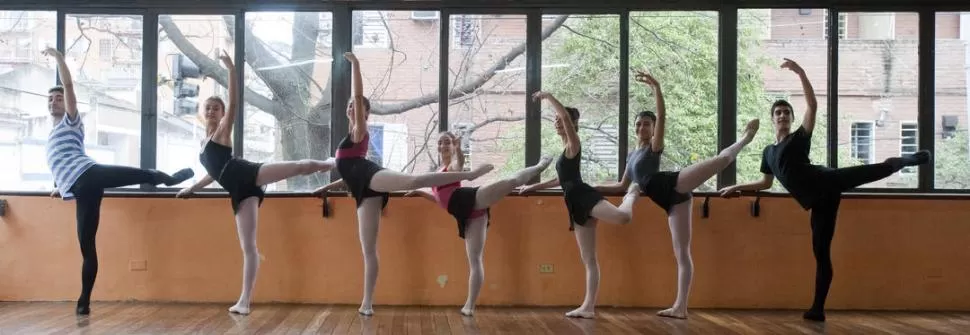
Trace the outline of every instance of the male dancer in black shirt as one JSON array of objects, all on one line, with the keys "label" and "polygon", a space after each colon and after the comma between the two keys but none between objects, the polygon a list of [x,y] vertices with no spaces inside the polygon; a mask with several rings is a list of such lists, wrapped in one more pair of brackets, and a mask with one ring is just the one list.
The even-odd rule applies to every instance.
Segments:
[{"label": "male dancer in black shirt", "polygon": [[803,316],[807,320],[824,321],[824,305],[833,275],[830,251],[842,192],[888,177],[904,167],[926,164],[931,160],[931,153],[926,150],[900,157],[887,158],[884,162],[836,169],[811,164],[809,159],[810,143],[816,119],[817,101],[812,87],[803,69],[792,60],[786,59],[781,66],[799,74],[808,106],[800,126],[792,132],[791,125],[794,114],[792,105],[784,100],[775,101],[771,109],[771,118],[775,128],[776,143],[764,149],[760,171],[764,174],[762,180],[728,187],[721,190],[721,195],[727,197],[742,191],[758,191],[770,188],[776,177],[805,210],[811,210],[811,222],[813,251],[817,262],[815,295],[813,305]]}]

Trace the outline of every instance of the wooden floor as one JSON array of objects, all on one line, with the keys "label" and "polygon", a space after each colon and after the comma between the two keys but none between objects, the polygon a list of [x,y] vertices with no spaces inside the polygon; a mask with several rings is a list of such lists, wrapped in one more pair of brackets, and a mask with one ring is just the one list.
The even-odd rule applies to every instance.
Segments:
[{"label": "wooden floor", "polygon": [[224,305],[204,304],[127,303],[97,303],[92,306],[92,316],[75,317],[72,303],[24,303],[0,302],[0,334],[84,333],[89,334],[240,334],[528,334],[791,334],[970,334],[970,313],[858,312],[830,312],[827,324],[804,322],[797,311],[693,310],[690,320],[677,320],[655,317],[653,310],[637,309],[599,309],[596,320],[567,319],[561,315],[566,309],[514,308],[481,308],[473,318],[462,317],[455,308],[421,307],[379,307],[374,317],[360,317],[353,306],[301,305],[257,305],[250,316],[229,315]]}]

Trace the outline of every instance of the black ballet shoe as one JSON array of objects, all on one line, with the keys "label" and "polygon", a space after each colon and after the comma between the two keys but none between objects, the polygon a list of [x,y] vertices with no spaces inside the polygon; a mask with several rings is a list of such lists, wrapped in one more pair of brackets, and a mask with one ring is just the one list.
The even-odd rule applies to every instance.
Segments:
[{"label": "black ballet shoe", "polygon": [[195,172],[189,168],[184,169],[180,170],[171,176],[170,180],[165,183],[166,186],[171,186],[179,184],[193,177]]},{"label": "black ballet shoe", "polygon": [[931,152],[927,150],[921,150],[917,152],[912,154],[902,156],[902,161],[905,166],[915,166],[922,165],[927,163],[931,161],[932,156]]},{"label": "black ballet shoe", "polygon": [[813,321],[824,322],[826,318],[825,317],[824,312],[819,310],[810,309],[803,314],[803,319],[809,320]]},{"label": "black ballet shoe", "polygon": [[80,305],[76,307],[76,315],[81,316],[90,314],[90,307],[87,305]]}]

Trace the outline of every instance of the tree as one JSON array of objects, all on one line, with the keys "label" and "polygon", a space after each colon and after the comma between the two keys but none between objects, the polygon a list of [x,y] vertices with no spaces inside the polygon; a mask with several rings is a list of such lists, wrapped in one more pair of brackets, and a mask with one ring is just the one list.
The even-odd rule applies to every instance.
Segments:
[{"label": "tree", "polygon": [[[268,97],[247,88],[244,95],[245,101],[275,118],[279,127],[282,155],[279,159],[289,160],[310,158],[323,159],[328,158],[330,150],[331,122],[330,78],[323,84],[314,81],[312,63],[307,61],[304,65],[284,67],[285,64],[297,63],[315,59],[318,54],[329,55],[331,49],[318,46],[318,38],[321,31],[321,13],[298,12],[293,15],[292,44],[287,55],[276,52],[254,35],[250,26],[245,28],[246,46],[246,63],[255,69],[272,68],[274,71],[254,71],[256,76],[273,92]],[[160,34],[171,40],[183,54],[198,66],[202,72],[210,75],[221,85],[226,86],[227,76],[225,69],[219,67],[217,62],[190,42],[170,16],[159,16]],[[525,53],[525,43],[510,47],[507,53],[495,59],[486,71],[475,76],[461,78],[449,93],[449,101],[474,94],[514,59]],[[437,91],[394,103],[380,103],[380,97],[372,97],[371,115],[393,115],[437,103],[439,98]],[[319,174],[309,178],[294,178],[289,181],[290,190],[305,190],[325,182]],[[541,32],[544,39],[561,26],[566,16],[558,18]],[[235,35],[233,16],[227,16],[223,19],[230,38]],[[309,103],[311,94],[321,97],[316,103]],[[489,123],[497,120],[484,120]],[[388,27],[386,19],[383,24]]]},{"label": "tree", "polygon": [[934,157],[935,173],[935,183],[937,188],[946,189],[966,189],[970,188],[970,169],[967,168],[970,163],[970,145],[968,145],[968,131],[965,129],[956,133],[954,137],[940,140],[937,140],[936,144]]}]

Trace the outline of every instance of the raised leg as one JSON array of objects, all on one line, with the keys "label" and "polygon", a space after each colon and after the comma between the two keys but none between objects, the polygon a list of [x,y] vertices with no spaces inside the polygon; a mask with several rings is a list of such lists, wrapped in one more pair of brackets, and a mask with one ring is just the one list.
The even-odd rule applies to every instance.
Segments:
[{"label": "raised leg", "polygon": [[636,184],[631,184],[620,205],[616,206],[606,200],[602,200],[594,206],[590,215],[595,219],[609,223],[622,225],[629,223],[632,219],[633,206],[639,196],[639,190]]},{"label": "raised leg", "polygon": [[706,181],[731,164],[736,158],[740,151],[752,141],[759,128],[759,119],[749,121],[743,134],[741,140],[722,150],[717,156],[694,164],[684,168],[680,171],[677,182],[676,189],[677,193],[687,193],[691,192]]},{"label": "raised leg", "polygon": [[597,258],[596,247],[596,227],[597,223],[595,219],[591,219],[584,225],[575,225],[574,233],[579,247],[581,256],[586,272],[586,291],[584,301],[580,307],[565,314],[567,317],[586,318],[593,318],[595,315],[595,305],[599,287],[600,271]]},{"label": "raised leg", "polygon": [[683,319],[687,319],[687,308],[693,273],[693,265],[691,253],[692,221],[692,201],[689,200],[673,206],[668,221],[675,256],[678,268],[678,280],[677,297],[672,307],[657,313],[659,316]]},{"label": "raised leg", "polygon": [[335,166],[333,158],[325,161],[305,159],[297,161],[288,161],[267,163],[261,166],[258,173],[256,181],[257,185],[261,186],[265,185],[296,176],[303,175],[307,175],[318,172],[325,172],[330,170]]},{"label": "raised leg", "polygon": [[465,240],[466,251],[469,268],[469,283],[467,299],[461,310],[461,314],[468,316],[472,316],[474,312],[475,303],[480,292],[484,277],[483,258],[483,253],[486,239],[488,215],[481,217],[469,220],[465,231],[466,235]]},{"label": "raised leg", "polygon": [[528,183],[528,181],[542,173],[551,164],[552,157],[543,157],[538,164],[519,171],[511,177],[481,186],[476,193],[475,209],[479,210],[488,208],[503,198],[517,187]]},{"label": "raised leg", "polygon": [[390,192],[411,190],[429,187],[439,186],[462,181],[463,180],[473,180],[491,171],[494,167],[489,164],[485,164],[471,171],[465,172],[433,172],[421,174],[406,174],[387,169],[382,170],[375,174],[372,179],[370,185],[370,189],[379,192]]},{"label": "raised leg", "polygon": [[258,222],[258,213],[259,197],[250,197],[243,200],[240,204],[236,218],[237,232],[243,256],[242,288],[240,296],[236,304],[229,308],[229,312],[245,315],[249,315],[251,308],[252,292],[254,288],[260,260],[256,242]]},{"label": "raised leg", "polygon": [[359,226],[359,234],[364,262],[364,290],[361,305],[358,311],[361,314],[367,316],[373,315],[373,295],[379,270],[377,246],[378,230],[380,221],[382,197],[370,197],[364,199],[357,211]]},{"label": "raised leg", "polygon": [[97,185],[102,189],[144,184],[158,185],[163,184],[169,186],[176,185],[194,176],[194,172],[190,168],[186,168],[179,171],[172,175],[169,175],[160,171],[136,168],[125,166],[120,166],[96,164],[82,175],[86,178],[91,185]]}]

